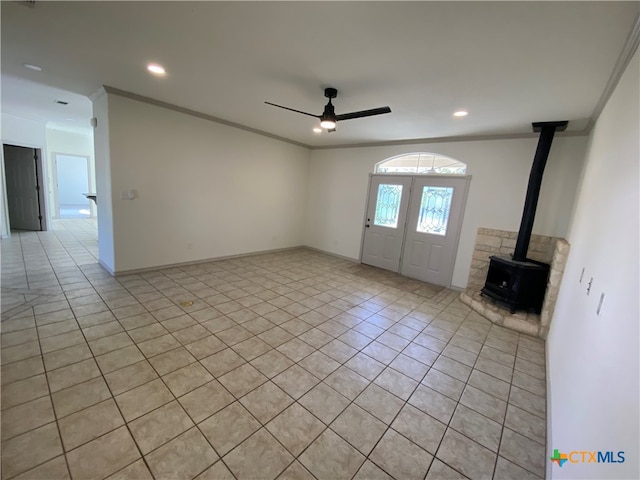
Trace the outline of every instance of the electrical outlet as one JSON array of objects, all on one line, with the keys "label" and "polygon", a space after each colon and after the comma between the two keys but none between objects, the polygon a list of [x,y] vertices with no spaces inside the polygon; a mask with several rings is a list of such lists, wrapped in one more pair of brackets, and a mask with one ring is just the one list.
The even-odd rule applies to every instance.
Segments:
[{"label": "electrical outlet", "polygon": [[134,189],[126,189],[128,190],[123,190],[121,193],[121,199],[126,200],[131,200],[135,199],[138,195],[136,190]]}]

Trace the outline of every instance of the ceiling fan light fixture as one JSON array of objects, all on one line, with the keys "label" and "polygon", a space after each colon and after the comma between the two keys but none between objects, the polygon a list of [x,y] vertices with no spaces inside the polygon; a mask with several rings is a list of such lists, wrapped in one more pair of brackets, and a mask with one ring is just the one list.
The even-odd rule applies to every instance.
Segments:
[{"label": "ceiling fan light fixture", "polygon": [[[321,127],[330,130],[335,129],[337,121],[335,113],[334,107],[331,102],[331,98],[335,98],[335,95],[333,95],[333,92],[328,92],[334,97],[328,97],[329,101],[325,108],[323,113],[320,118],[321,122],[320,123]],[[328,96],[327,93],[324,95]]]},{"label": "ceiling fan light fixture", "polygon": [[391,113],[391,109],[388,106],[336,115],[334,107],[331,100],[337,96],[337,90],[334,88],[325,88],[325,97],[329,99],[328,103],[326,104],[322,115],[317,115],[299,110],[276,104],[269,102],[264,103],[276,107],[319,119],[321,127],[329,132],[335,132],[337,121],[368,117],[382,114]]},{"label": "ceiling fan light fixture", "polygon": [[333,129],[336,127],[336,123],[334,120],[330,119],[323,119],[320,124],[322,128],[329,129]]}]

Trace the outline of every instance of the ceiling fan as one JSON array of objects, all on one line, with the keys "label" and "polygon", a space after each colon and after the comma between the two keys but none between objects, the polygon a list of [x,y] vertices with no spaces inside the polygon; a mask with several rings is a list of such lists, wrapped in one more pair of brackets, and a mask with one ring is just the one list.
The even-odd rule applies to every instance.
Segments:
[{"label": "ceiling fan", "polygon": [[320,119],[320,126],[330,132],[336,132],[336,123],[339,121],[372,116],[382,114],[391,113],[391,110],[388,106],[348,113],[336,115],[331,100],[337,97],[337,90],[334,88],[324,88],[324,96],[330,100],[325,107],[323,113],[320,115],[316,115],[287,107],[268,102],[264,102],[269,105],[299,113],[316,118]]}]

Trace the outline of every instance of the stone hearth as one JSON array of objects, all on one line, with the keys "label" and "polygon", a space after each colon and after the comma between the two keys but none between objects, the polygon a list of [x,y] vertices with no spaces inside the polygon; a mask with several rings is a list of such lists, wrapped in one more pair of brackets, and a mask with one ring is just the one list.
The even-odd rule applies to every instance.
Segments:
[{"label": "stone hearth", "polygon": [[461,301],[494,323],[531,335],[546,339],[569,252],[569,245],[567,241],[560,238],[536,235],[532,235],[528,251],[528,258],[550,264],[551,268],[546,292],[541,314],[518,312],[511,314],[509,310],[497,305],[494,301],[481,295],[480,291],[484,285],[489,265],[489,257],[493,255],[512,255],[516,244],[517,232],[508,231],[485,228],[479,228],[477,235],[467,287],[460,297]]}]

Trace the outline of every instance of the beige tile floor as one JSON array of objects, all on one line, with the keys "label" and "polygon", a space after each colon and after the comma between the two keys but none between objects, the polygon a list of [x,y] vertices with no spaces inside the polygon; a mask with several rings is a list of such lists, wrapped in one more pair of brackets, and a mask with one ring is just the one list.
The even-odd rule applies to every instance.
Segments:
[{"label": "beige tile floor", "polygon": [[54,231],[17,233],[2,243],[2,479],[110,478],[115,479],[272,479],[366,479],[543,478],[545,466],[545,385],[544,344],[537,340],[490,324],[459,302],[455,293],[303,248],[112,278],[98,264],[95,224],[85,220],[57,221]]}]

